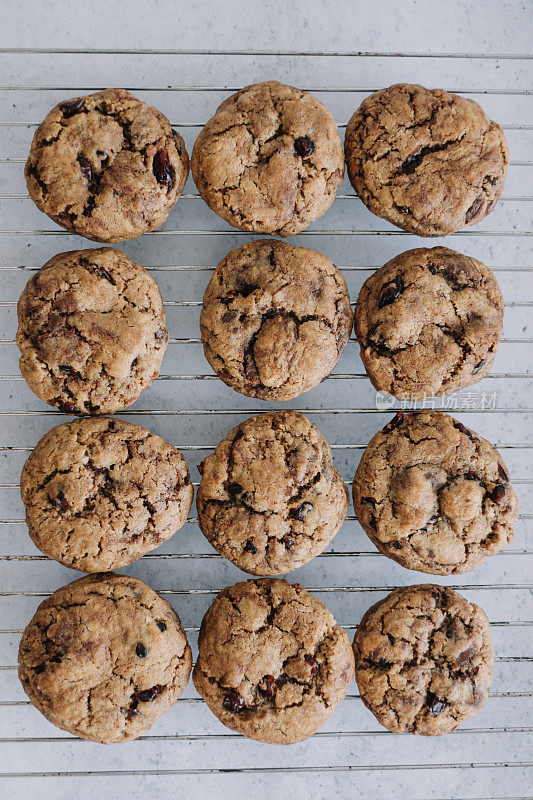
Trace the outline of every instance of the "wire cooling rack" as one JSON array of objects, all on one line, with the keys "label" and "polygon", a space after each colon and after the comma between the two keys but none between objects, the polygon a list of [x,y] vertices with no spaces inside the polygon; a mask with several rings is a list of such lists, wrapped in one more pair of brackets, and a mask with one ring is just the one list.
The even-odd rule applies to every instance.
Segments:
[{"label": "wire cooling rack", "polygon": [[[188,791],[193,797],[222,796],[236,790],[268,788],[269,798],[285,798],[307,786],[309,797],[353,796],[396,797],[403,789],[412,798],[523,798],[532,789],[533,619],[531,575],[533,563],[533,425],[531,307],[533,303],[532,251],[533,99],[529,83],[531,59],[518,55],[382,53],[364,54],[93,50],[2,50],[0,58],[0,402],[0,766],[14,798],[34,796],[38,780],[39,797],[66,797],[103,789],[121,799],[145,786]],[[234,735],[216,720],[190,684],[175,706],[141,740],[110,748],[78,740],[48,723],[28,702],[17,679],[16,664],[19,636],[43,597],[80,575],[40,555],[28,537],[17,483],[22,465],[42,434],[67,417],[41,403],[28,389],[19,372],[16,343],[16,301],[31,273],[58,251],[97,246],[59,229],[28,199],[22,170],[36,126],[59,100],[107,87],[122,86],[162,110],[185,139],[189,153],[202,126],[225,96],[247,83],[273,78],[312,91],[333,112],[342,139],[346,122],[367,93],[400,80],[441,87],[475,99],[505,128],[512,160],[502,199],[484,222],[428,245],[444,244],[486,262],[495,271],[505,298],[504,333],[491,375],[472,388],[435,402],[435,407],[451,412],[500,448],[522,503],[514,543],[471,574],[435,581],[458,589],[485,609],[491,621],[496,660],[492,691],[484,710],[444,739],[392,735],[380,726],[360,702],[355,683],[323,729],[306,743],[284,748],[262,745]],[[208,209],[190,179],[177,206],[161,229],[119,247],[150,271],[161,287],[171,336],[160,377],[124,416],[182,448],[197,486],[197,465],[231,427],[252,414],[280,405],[252,400],[232,391],[216,378],[202,355],[198,321],[202,295],[214,265],[251,235],[234,231]],[[397,586],[431,580],[430,576],[408,571],[379,554],[361,530],[351,510],[344,525],[326,552],[290,576],[324,600],[351,637],[367,607]],[[377,397],[364,373],[353,337],[331,376],[316,389],[283,406],[304,411],[331,442],[336,464],[349,485],[368,439],[390,418],[391,408]],[[160,548],[122,571],[141,578],[172,602],[184,624],[195,654],[199,622],[218,590],[246,576],[215,553],[203,537],[192,512],[183,529]],[[369,273],[398,253],[429,242],[400,231],[368,212],[345,180],[333,207],[305,232],[288,240],[324,252],[343,270],[353,302]]]}]

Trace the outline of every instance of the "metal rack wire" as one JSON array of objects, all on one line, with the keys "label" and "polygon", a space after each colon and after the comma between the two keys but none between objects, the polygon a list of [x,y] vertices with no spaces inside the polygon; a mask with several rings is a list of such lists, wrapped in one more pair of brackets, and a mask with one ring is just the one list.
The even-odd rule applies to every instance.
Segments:
[{"label": "metal rack wire", "polygon": [[[0,49],[0,131],[0,257],[0,363],[0,744],[6,776],[141,776],[239,773],[369,773],[495,770],[496,791],[508,796],[516,775],[523,776],[533,765],[527,743],[533,702],[531,576],[533,537],[527,533],[533,513],[533,427],[530,315],[533,304],[531,256],[532,161],[527,158],[533,138],[533,112],[527,80],[528,55],[515,54],[332,53],[142,50]],[[34,209],[25,189],[22,166],[36,125],[55,101],[110,85],[122,85],[132,58],[141,59],[143,80],[130,90],[161,108],[186,137],[188,147],[221,98],[245,83],[272,77],[313,90],[331,108],[342,136],[347,118],[366,94],[387,83],[392,68],[398,80],[416,80],[423,65],[429,85],[440,85],[484,102],[512,139],[509,185],[493,214],[482,223],[442,241],[486,262],[495,270],[506,301],[506,327],[493,372],[476,388],[495,387],[498,402],[488,409],[464,405],[449,409],[500,446],[522,501],[515,542],[485,566],[466,576],[443,581],[483,605],[491,618],[496,650],[496,676],[486,709],[442,743],[395,736],[380,728],[363,708],[354,684],[343,704],[322,731],[306,743],[275,753],[276,765],[272,767],[272,748],[249,742],[223,729],[189,686],[176,705],[149,733],[129,747],[118,768],[108,750],[75,739],[49,725],[27,701],[16,679],[16,650],[21,632],[40,600],[77,575],[41,555],[27,538],[16,478],[23,462],[42,434],[65,417],[34,399],[17,370],[15,341],[15,302],[27,278],[57,251],[93,245],[60,229]],[[185,451],[194,478],[197,464],[238,420],[276,405],[251,403],[221,384],[202,358],[198,328],[199,307],[210,269],[231,249],[253,234],[238,233],[206,210],[189,178],[185,193],[164,228],[120,247],[149,269],[162,286],[171,337],[161,377],[124,416],[164,436]],[[426,576],[404,570],[376,552],[351,514],[328,551],[291,576],[322,598],[349,632],[354,631],[364,609],[397,585],[426,581]],[[158,550],[123,571],[140,576],[177,606],[194,649],[200,618],[218,590],[244,576],[205,543],[192,513],[182,531]],[[353,337],[333,375],[317,389],[287,405],[308,414],[323,430],[346,482],[350,484],[359,456],[373,433],[391,413],[376,406]],[[322,250],[343,268],[353,301],[365,276],[397,252],[427,243],[387,225],[367,212],[346,181],[328,215],[292,241]],[[165,86],[168,63],[187,65],[190,85]],[[473,90],[462,84],[465,62],[471,66]],[[361,86],[351,87],[351,76],[361,72]],[[43,66],[54,81],[42,83]],[[193,99],[190,110],[180,98]],[[294,72],[308,75],[302,82]]]}]

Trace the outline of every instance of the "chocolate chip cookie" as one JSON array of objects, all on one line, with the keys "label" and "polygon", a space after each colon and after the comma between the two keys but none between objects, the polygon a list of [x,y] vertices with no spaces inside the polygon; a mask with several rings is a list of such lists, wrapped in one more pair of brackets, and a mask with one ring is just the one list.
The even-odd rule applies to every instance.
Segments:
[{"label": "chocolate chip cookie", "polygon": [[78,414],[114,413],[132,404],[158,375],[168,340],[164,308],[158,287],[147,271],[116,249],[101,248],[61,253],[51,259],[28,282],[18,302],[18,328],[16,340],[21,353],[20,369],[30,388],[41,399],[67,413]]},{"label": "chocolate chip cookie", "polygon": [[212,711],[224,725],[251,739],[274,744],[289,744],[301,741],[316,733],[345,695],[354,673],[354,660],[348,637],[327,608],[298,584],[291,585],[284,580],[269,578],[238,583],[221,591],[203,618],[199,638],[199,656],[193,672],[194,684]]},{"label": "chocolate chip cookie", "polygon": [[504,304],[498,284],[491,270],[480,262],[444,247],[437,247],[432,249],[420,248],[400,254],[372,274],[363,284],[355,310],[355,330],[361,349],[361,357],[371,381],[376,389],[404,399],[416,399],[452,393],[475,383],[489,373],[502,331]]},{"label": "chocolate chip cookie", "polygon": [[512,540],[514,523],[518,512],[518,501],[510,483],[507,469],[496,449],[488,442],[445,413],[430,411],[399,412],[386,427],[372,438],[359,464],[353,483],[354,510],[364,530],[382,553],[408,568],[431,574],[448,575],[468,572],[479,566],[487,556],[497,553]]},{"label": "chocolate chip cookie", "polygon": [[200,323],[205,356],[222,381],[243,394],[264,400],[286,400],[297,396],[318,385],[333,369],[349,339],[352,321],[352,313],[345,281],[338,269],[323,255],[317,252],[278,241],[258,240],[246,244],[230,252],[216,268],[204,294]]},{"label": "chocolate chip cookie", "polygon": [[19,677],[26,693],[33,704],[53,724],[82,738],[102,743],[117,743],[134,739],[147,732],[154,722],[174,704],[188,682],[192,664],[191,651],[179,618],[170,605],[140,580],[122,575],[102,573],[87,576],[59,589],[41,604],[23,634],[19,650]]},{"label": "chocolate chip cookie", "polygon": [[271,80],[245,87],[224,101],[204,127],[194,145],[191,161],[192,174],[200,194],[212,210],[233,226],[247,231],[288,236],[304,230],[310,223],[323,215],[333,202],[344,175],[344,156],[336,126],[329,111],[309,93]]},{"label": "chocolate chip cookie", "polygon": [[117,419],[91,417],[56,426],[42,438],[26,462],[21,475],[21,494],[26,510],[26,521],[31,538],[40,550],[66,566],[88,572],[108,571],[131,563],[169,539],[184,524],[192,503],[193,491],[186,462],[179,450],[145,429]]},{"label": "chocolate chip cookie", "polygon": [[107,89],[98,93],[61,102],[48,114],[35,133],[25,171],[29,193],[38,208],[67,230],[96,241],[111,243],[134,238],[161,226],[180,196],[189,171],[188,156],[181,136],[171,129],[168,119],[158,110],[137,99],[123,89]]},{"label": "chocolate chip cookie", "polygon": [[254,575],[272,575],[289,572],[301,566],[323,551],[342,525],[348,509],[348,494],[344,482],[333,464],[331,449],[317,428],[301,413],[289,411],[267,413],[250,418],[233,429],[199,467],[202,477],[197,496],[200,529],[217,551],[241,569]]},{"label": "chocolate chip cookie", "polygon": [[356,679],[363,702],[383,726],[395,733],[410,733],[424,735],[442,735],[450,732],[481,709],[487,699],[492,678],[493,654],[488,620],[484,611],[451,589],[434,585],[415,585],[397,589],[371,607],[363,616],[353,643],[356,666]]},{"label": "chocolate chip cookie", "polygon": [[347,125],[345,143],[345,154],[350,181],[363,202],[372,212],[406,231],[422,236],[443,236],[480,221],[492,211],[501,194],[509,163],[509,151],[501,127],[489,119],[479,105],[472,100],[441,90],[430,90],[418,85],[398,84],[374,93],[364,100]]}]

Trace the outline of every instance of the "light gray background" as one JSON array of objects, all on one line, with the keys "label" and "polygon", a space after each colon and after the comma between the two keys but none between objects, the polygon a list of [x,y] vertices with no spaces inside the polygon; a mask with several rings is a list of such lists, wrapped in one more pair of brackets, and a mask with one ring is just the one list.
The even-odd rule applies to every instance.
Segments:
[{"label": "light gray background", "polygon": [[[1,789],[8,800],[152,797],[220,798],[245,793],[272,800],[295,798],[514,798],[532,795],[532,574],[533,455],[531,355],[532,255],[531,243],[533,110],[531,90],[532,2],[329,1],[211,2],[21,2],[6,0],[1,5],[0,76],[0,751]],[[138,742],[107,747],[77,740],[50,725],[25,699],[14,668],[20,634],[44,595],[79,575],[41,557],[27,536],[18,489],[19,472],[29,451],[49,428],[65,419],[41,403],[22,382],[17,364],[15,303],[30,273],[60,250],[95,246],[58,228],[27,199],[22,169],[35,127],[54,103],[87,90],[121,85],[160,108],[185,137],[189,151],[200,128],[229,91],[269,77],[312,90],[332,111],[342,136],[347,118],[370,91],[403,80],[462,92],[478,101],[505,129],[513,159],[502,199],[489,219],[441,242],[487,262],[495,271],[507,302],[503,338],[491,376],[457,398],[457,417],[500,446],[521,498],[521,515],[512,545],[472,574],[437,582],[458,587],[486,610],[492,622],[496,659],[492,694],[484,710],[454,734],[441,739],[391,735],[380,727],[358,698],[355,683],[322,732],[303,744],[285,748],[262,745],[234,736],[211,715],[190,684],[177,705]],[[251,413],[274,405],[242,398],[215,379],[200,350],[198,324],[199,304],[212,267],[230,250],[250,238],[231,229],[206,207],[189,179],[184,195],[161,231],[122,246],[128,254],[152,270],[166,301],[171,339],[160,378],[124,417],[147,427],[183,448],[196,482],[197,464],[230,427]],[[325,554],[292,575],[324,600],[351,635],[365,609],[392,587],[426,580],[379,555],[351,516]],[[243,577],[239,570],[216,556],[192,519],[170,542],[126,570],[165,594],[180,613],[195,651],[198,625],[216,590]],[[352,341],[328,382],[286,405],[307,411],[333,445],[336,464],[350,482],[363,447],[391,413],[376,407],[376,399]],[[321,250],[344,270],[353,301],[369,272],[399,252],[428,242],[398,231],[365,210],[346,180],[337,201],[325,216],[292,241]]]}]

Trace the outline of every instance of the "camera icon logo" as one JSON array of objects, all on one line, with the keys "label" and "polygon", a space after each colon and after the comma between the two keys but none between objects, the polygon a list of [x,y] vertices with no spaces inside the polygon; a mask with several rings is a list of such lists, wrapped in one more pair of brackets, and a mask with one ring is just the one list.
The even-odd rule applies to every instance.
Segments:
[{"label": "camera icon logo", "polygon": [[382,411],[387,410],[393,407],[395,402],[395,397],[387,392],[380,391],[376,393],[376,409]]}]

